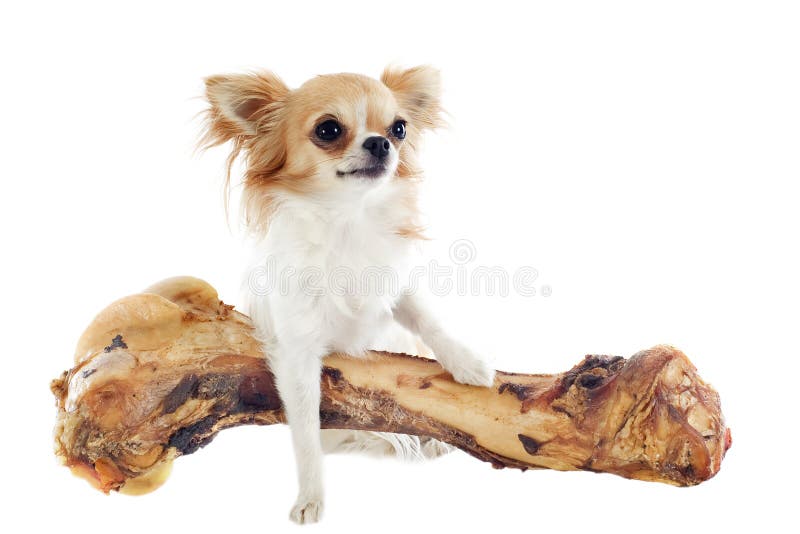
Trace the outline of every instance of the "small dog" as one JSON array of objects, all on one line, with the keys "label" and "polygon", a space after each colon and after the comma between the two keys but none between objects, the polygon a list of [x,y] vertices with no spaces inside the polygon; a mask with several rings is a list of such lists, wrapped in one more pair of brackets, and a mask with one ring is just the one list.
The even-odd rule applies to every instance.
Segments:
[{"label": "small dog", "polygon": [[[400,325],[421,339],[458,382],[479,386],[492,386],[495,373],[484,360],[447,334],[417,295],[392,282],[408,280],[410,250],[421,236],[416,205],[416,183],[421,174],[416,155],[422,133],[441,125],[440,73],[429,66],[406,69],[387,68],[379,80],[356,74],[319,75],[292,91],[271,72],[207,77],[206,96],[210,105],[202,146],[209,147],[232,141],[234,147],[228,159],[228,183],[233,162],[241,155],[245,165],[241,202],[245,223],[256,239],[253,269],[270,261],[266,275],[282,278],[270,291],[255,290],[250,276],[245,309],[251,315],[274,373],[292,435],[299,479],[299,494],[289,516],[298,523],[318,522],[323,510],[322,456],[319,415],[321,359],[333,350],[357,356],[376,346],[392,323]],[[382,278],[373,276],[376,268],[389,268],[394,275]]]}]

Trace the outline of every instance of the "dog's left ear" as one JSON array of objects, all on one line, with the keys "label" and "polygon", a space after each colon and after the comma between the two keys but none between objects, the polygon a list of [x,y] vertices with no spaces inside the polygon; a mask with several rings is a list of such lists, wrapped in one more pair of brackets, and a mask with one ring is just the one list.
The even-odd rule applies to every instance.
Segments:
[{"label": "dog's left ear", "polygon": [[437,128],[443,125],[441,103],[441,83],[439,71],[431,66],[425,65],[406,69],[400,69],[392,66],[385,68],[380,80],[394,93],[395,97],[403,110],[409,114],[409,121],[420,130]]}]

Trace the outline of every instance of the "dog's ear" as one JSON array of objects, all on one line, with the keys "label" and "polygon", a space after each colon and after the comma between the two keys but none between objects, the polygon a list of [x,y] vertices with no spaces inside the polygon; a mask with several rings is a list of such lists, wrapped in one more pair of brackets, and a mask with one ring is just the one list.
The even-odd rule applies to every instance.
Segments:
[{"label": "dog's ear", "polygon": [[224,75],[211,76],[205,79],[206,97],[210,105],[207,114],[207,128],[202,144],[206,147],[218,145],[232,139],[241,142],[260,133],[266,133],[274,128],[280,111],[290,90],[277,76],[269,72],[261,72],[250,74]]},{"label": "dog's ear", "polygon": [[393,92],[401,107],[410,115],[409,120],[420,130],[437,128],[443,125],[441,103],[441,84],[439,71],[431,66],[424,65],[407,69],[402,69],[390,66],[385,69],[380,80]]}]

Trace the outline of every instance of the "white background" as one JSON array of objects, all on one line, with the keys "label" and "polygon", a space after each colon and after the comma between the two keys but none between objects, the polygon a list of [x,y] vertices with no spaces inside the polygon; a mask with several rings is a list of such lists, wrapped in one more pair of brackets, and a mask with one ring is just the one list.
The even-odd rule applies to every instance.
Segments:
[{"label": "white background", "polygon": [[79,5],[75,2],[6,4],[0,15],[2,135],[3,327],[3,525],[66,532],[284,532],[297,486],[287,428],[236,428],[221,433],[209,447],[177,461],[171,480],[155,493],[140,498],[101,495],[57,464],[50,447],[55,410],[48,382],[71,364],[74,343],[93,316],[111,301],[171,275],[188,274],[206,279],[235,305],[243,254],[237,222],[226,225],[222,201],[223,149],[195,155],[203,76],[261,67],[272,69],[294,87],[315,74],[347,71],[378,75],[386,63],[436,65],[442,71],[451,129],[428,137],[424,160],[427,176],[423,205],[429,222],[427,255],[445,264],[452,241],[469,238],[477,252],[474,266],[535,267],[552,296],[447,295],[434,303],[461,336],[489,354],[499,369],[532,372],[563,372],[587,353],[629,354],[661,342],[682,348],[720,393],[734,443],[717,477],[697,487],[683,489],[589,473],[496,471],[460,452],[424,465],[340,455],[326,458],[327,510],[318,532],[464,531],[720,532],[735,527],[781,533],[797,527],[792,517],[797,491],[798,275],[798,179],[800,175],[800,18],[792,2],[585,2],[520,3],[368,2],[359,5],[336,1],[313,6],[296,3],[148,3]]}]

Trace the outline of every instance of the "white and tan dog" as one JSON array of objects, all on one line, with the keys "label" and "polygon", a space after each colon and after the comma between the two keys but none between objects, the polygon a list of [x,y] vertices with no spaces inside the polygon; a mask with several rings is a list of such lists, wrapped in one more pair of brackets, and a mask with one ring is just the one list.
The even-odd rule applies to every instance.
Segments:
[{"label": "white and tan dog", "polygon": [[[321,516],[323,505],[322,457],[319,410],[321,359],[334,350],[357,356],[376,346],[387,330],[398,324],[420,338],[458,382],[482,386],[492,385],[495,372],[477,355],[447,334],[415,292],[405,290],[412,244],[421,237],[416,206],[416,183],[420,176],[416,155],[421,133],[440,124],[440,81],[438,71],[426,66],[407,69],[386,69],[379,80],[355,74],[318,75],[293,91],[271,72],[207,77],[205,93],[210,104],[204,146],[233,142],[228,168],[241,155],[246,163],[241,202],[246,223],[256,238],[255,255],[249,274],[261,268],[260,275],[280,279],[267,290],[250,282],[246,310],[253,319],[273,370],[291,430],[299,478],[299,494],[289,516],[298,523],[316,522]],[[375,443],[375,434],[364,437],[364,443]],[[331,441],[343,443],[341,435]],[[374,276],[388,271],[392,276]]]}]

